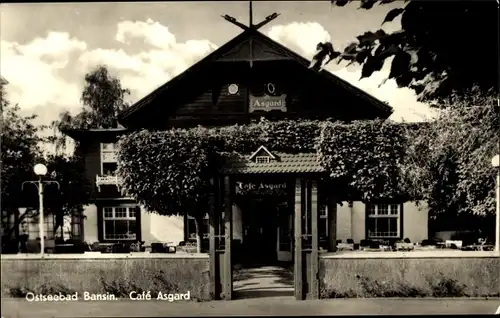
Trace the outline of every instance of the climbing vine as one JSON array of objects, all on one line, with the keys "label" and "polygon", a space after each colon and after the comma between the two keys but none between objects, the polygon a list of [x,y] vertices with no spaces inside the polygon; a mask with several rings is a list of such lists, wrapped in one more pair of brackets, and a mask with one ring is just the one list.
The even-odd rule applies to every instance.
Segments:
[{"label": "climbing vine", "polygon": [[225,154],[232,153],[250,154],[263,144],[270,150],[289,153],[306,152],[317,152],[318,160],[332,180],[342,180],[348,188],[357,193],[364,193],[366,200],[393,197],[402,193],[400,182],[400,166],[405,147],[405,138],[400,125],[387,121],[355,122],[348,124],[326,121],[303,120],[299,121],[280,121],[274,122],[263,120],[257,123],[219,128],[205,128],[179,129],[157,132],[142,131],[131,133],[120,140],[119,163],[119,173],[129,194],[135,197],[149,209],[167,215],[180,213],[206,203],[210,177],[214,176],[223,167]]},{"label": "climbing vine", "polygon": [[323,124],[318,145],[318,157],[321,164],[330,175],[332,179],[344,179],[348,186],[358,193],[363,193],[364,200],[395,198],[404,195],[404,190],[401,186],[402,182],[400,170],[406,147],[406,139],[401,125],[390,122],[377,120],[365,122],[355,122],[351,124],[332,123],[328,122]]}]

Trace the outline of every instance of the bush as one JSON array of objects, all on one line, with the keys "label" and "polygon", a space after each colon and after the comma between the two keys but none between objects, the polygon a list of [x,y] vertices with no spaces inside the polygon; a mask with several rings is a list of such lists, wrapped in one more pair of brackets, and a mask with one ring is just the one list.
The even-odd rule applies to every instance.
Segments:
[{"label": "bush", "polygon": [[25,298],[28,293],[47,295],[52,295],[61,293],[62,294],[71,294],[75,293],[75,291],[61,284],[51,284],[45,283],[32,289],[21,286],[15,286],[8,288],[7,296],[15,298]]},{"label": "bush", "polygon": [[439,298],[446,297],[470,297],[465,292],[466,285],[459,283],[456,279],[445,277],[441,274],[440,274],[437,280],[436,280],[431,277],[427,277],[427,281],[430,287],[431,291],[431,296]]},{"label": "bush", "polygon": [[141,283],[136,282],[134,278],[127,278],[119,277],[109,280],[102,274],[100,280],[104,292],[106,292],[114,295],[118,298],[128,298],[131,291],[135,291],[139,294],[143,292],[151,291],[151,297],[156,298],[159,292],[166,293],[180,293],[179,287],[177,284],[166,280],[163,275],[165,273],[161,270],[158,274],[154,275],[153,280],[153,284],[154,286],[152,290],[145,290],[141,287]]}]

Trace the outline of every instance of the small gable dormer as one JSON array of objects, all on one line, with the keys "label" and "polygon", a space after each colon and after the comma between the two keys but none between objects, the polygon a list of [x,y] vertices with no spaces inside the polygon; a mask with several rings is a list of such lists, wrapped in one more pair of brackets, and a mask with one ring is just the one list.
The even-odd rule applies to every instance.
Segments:
[{"label": "small gable dormer", "polygon": [[249,158],[248,160],[255,163],[259,164],[263,164],[270,163],[277,160],[278,158],[274,155],[264,146],[260,146]]}]

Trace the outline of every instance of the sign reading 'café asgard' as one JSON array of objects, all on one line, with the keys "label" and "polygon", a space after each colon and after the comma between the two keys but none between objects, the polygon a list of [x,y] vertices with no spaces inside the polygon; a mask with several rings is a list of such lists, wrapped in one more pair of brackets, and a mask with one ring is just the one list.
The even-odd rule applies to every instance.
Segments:
[{"label": "sign reading 'caf\u00e9 asgard'", "polygon": [[286,98],[286,94],[283,94],[279,96],[271,96],[267,95],[261,96],[255,96],[249,95],[249,112],[262,111],[268,112],[274,110],[280,110],[283,112],[287,112]]}]

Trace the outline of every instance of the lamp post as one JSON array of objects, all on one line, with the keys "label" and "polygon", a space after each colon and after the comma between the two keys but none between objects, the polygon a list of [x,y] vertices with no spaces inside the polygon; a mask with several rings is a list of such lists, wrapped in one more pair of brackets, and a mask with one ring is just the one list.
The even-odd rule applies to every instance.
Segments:
[{"label": "lamp post", "polygon": [[42,164],[36,164],[34,167],[34,172],[38,177],[38,181],[26,181],[22,183],[22,188],[24,188],[24,185],[28,183],[35,185],[38,190],[39,202],[39,224],[40,246],[41,250],[40,251],[41,256],[45,255],[44,254],[45,243],[44,236],[44,208],[43,204],[44,186],[46,185],[53,184],[57,185],[58,189],[60,188],[60,184],[56,181],[42,181],[42,177],[47,174],[47,167]]},{"label": "lamp post", "polygon": [[495,252],[500,253],[500,156],[498,155],[497,155],[492,158],[492,162],[491,162],[493,167],[497,168],[496,183],[496,225],[495,229],[496,233]]}]

